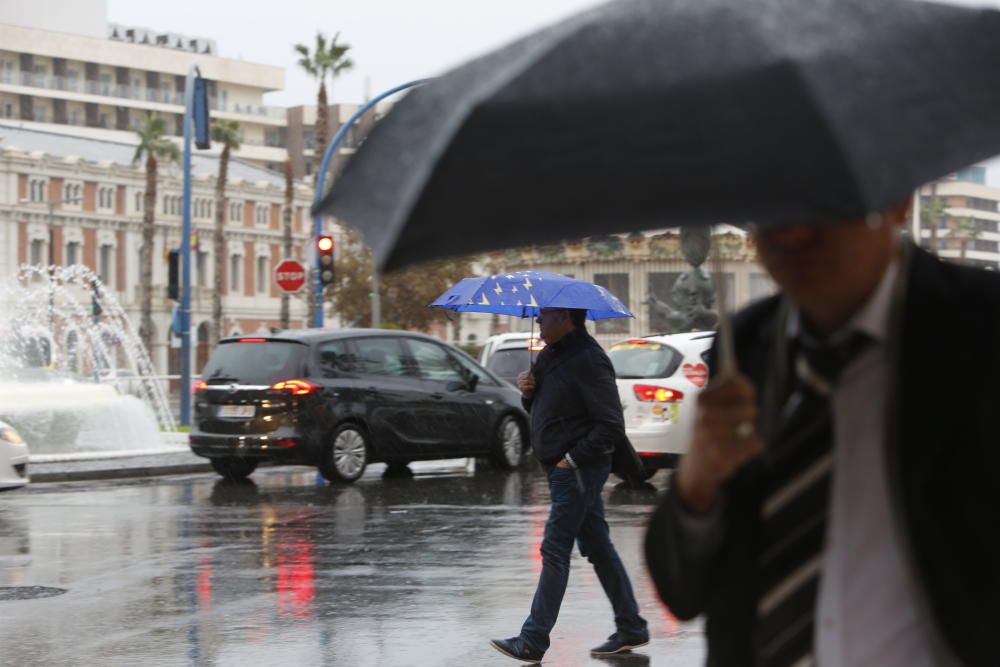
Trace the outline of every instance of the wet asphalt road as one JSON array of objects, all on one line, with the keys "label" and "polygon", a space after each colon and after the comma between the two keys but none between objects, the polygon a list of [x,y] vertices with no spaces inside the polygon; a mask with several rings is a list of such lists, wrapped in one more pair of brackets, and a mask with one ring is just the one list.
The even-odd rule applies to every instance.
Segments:
[{"label": "wet asphalt road", "polygon": [[[547,511],[548,492],[543,475],[536,470],[506,474],[483,469],[472,474],[462,467],[437,463],[409,478],[382,478],[376,465],[354,486],[328,486],[305,468],[260,469],[249,484],[229,484],[207,474],[131,481],[42,484],[0,496],[0,587],[41,586],[67,589],[65,595],[31,600],[0,600],[0,665],[205,666],[310,665],[517,665],[486,645],[489,638],[515,635],[528,610],[541,563],[538,551]],[[642,526],[655,492],[615,486],[613,477],[605,489],[609,524],[652,632],[652,644],[630,656],[601,661],[590,658],[587,650],[613,631],[611,609],[589,564],[575,553],[568,592],[544,665],[695,666],[703,663],[701,624],[680,624],[661,607],[640,561]]]}]

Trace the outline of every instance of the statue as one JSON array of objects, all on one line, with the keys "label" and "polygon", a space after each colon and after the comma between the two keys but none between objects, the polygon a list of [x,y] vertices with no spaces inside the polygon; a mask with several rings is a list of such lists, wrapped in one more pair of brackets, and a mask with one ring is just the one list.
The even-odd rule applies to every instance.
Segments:
[{"label": "statue", "polygon": [[657,322],[665,322],[668,333],[678,333],[714,329],[718,323],[718,314],[714,311],[715,301],[715,291],[712,279],[702,266],[707,258],[711,242],[711,227],[683,228],[681,232],[681,249],[684,259],[693,267],[679,276],[672,287],[670,296],[673,306],[659,299],[651,290],[647,299],[651,312],[651,321],[655,330]]}]

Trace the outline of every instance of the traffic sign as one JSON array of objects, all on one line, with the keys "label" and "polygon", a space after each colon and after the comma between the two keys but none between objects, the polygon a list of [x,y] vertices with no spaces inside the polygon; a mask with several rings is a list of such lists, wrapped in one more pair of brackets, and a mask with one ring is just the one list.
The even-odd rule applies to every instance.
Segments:
[{"label": "traffic sign", "polygon": [[275,267],[275,279],[276,283],[281,290],[287,293],[293,293],[298,291],[302,288],[306,281],[306,270],[302,263],[296,260],[290,259],[284,259]]}]

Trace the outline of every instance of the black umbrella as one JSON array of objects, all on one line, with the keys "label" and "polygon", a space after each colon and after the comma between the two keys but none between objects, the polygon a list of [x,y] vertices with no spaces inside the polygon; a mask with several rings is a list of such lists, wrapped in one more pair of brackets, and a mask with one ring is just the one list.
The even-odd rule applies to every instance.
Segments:
[{"label": "black umbrella", "polygon": [[1000,152],[1000,12],[902,0],[617,0],[569,19],[455,69],[408,95],[378,124],[319,206],[362,231],[384,269],[446,255],[637,229],[719,221],[841,219],[884,209],[906,197],[916,185]]}]

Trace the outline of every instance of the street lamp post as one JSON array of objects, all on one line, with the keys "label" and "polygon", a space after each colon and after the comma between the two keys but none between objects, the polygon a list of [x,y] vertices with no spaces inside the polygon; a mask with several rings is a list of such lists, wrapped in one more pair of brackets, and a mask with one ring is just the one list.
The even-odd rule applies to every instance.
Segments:
[{"label": "street lamp post", "polygon": [[[384,92],[373,98],[360,107],[340,128],[325,150],[320,167],[317,173],[314,200],[314,207],[319,204],[324,193],[326,175],[329,170],[333,155],[345,138],[350,128],[369,110],[382,100],[401,91],[426,83],[430,79],[419,79],[396,86]],[[323,303],[322,297],[323,291],[318,263],[319,259],[317,252],[316,262],[313,268],[313,288],[315,297],[314,302],[313,327],[322,327],[324,322]],[[316,213],[314,217],[313,238],[313,248],[319,236],[323,235],[322,215]],[[376,300],[377,298],[377,277],[375,279]],[[373,302],[373,308],[377,305]]]}]

